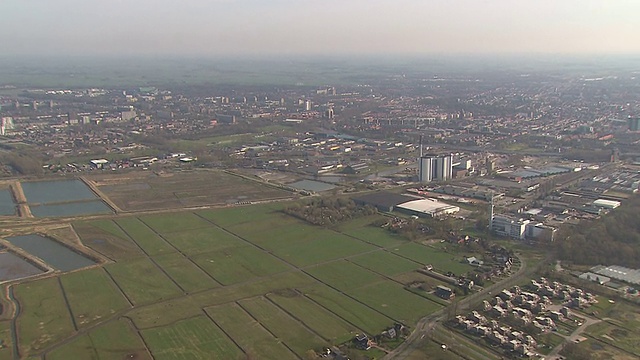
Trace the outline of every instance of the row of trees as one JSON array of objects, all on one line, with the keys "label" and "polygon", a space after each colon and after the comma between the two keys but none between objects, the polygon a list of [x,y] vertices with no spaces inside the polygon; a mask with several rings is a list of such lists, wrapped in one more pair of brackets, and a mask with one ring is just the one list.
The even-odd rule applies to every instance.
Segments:
[{"label": "row of trees", "polygon": [[0,162],[9,166],[17,173],[21,175],[34,175],[38,176],[43,174],[42,161],[34,156],[28,154],[12,153],[3,153],[0,157]]},{"label": "row of trees", "polygon": [[634,268],[640,268],[640,196],[635,196],[625,201],[621,206],[602,218],[587,224],[582,223],[578,226],[565,229],[559,238],[557,246],[559,258],[581,264],[592,265],[602,264],[609,265],[619,265]]},{"label": "row of trees", "polygon": [[359,207],[352,200],[344,198],[332,197],[334,198],[316,198],[306,203],[293,205],[288,207],[283,210],[286,214],[302,219],[313,224],[323,226],[336,224],[346,220],[358,217],[375,214],[377,210],[370,206]]}]

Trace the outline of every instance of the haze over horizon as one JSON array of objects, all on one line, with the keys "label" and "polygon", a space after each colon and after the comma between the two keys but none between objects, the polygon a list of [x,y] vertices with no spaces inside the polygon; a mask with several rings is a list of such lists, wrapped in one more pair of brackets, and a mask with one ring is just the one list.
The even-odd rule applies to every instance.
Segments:
[{"label": "haze over horizon", "polygon": [[188,2],[172,0],[103,1],[59,0],[4,0],[0,5],[0,20],[5,30],[3,56],[41,55],[46,56],[233,56],[356,55],[379,54],[393,55],[504,54],[558,54],[562,55],[609,54],[640,54],[640,24],[635,17],[640,11],[640,2],[631,0],[518,0],[462,0],[452,1],[412,0],[381,1],[377,0],[324,1],[294,0],[259,1],[255,0],[192,0]]}]

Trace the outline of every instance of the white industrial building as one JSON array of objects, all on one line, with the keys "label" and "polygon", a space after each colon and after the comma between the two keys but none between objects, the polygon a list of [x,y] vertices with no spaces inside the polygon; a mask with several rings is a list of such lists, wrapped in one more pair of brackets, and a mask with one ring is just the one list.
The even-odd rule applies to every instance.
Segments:
[{"label": "white industrial building", "polygon": [[423,217],[427,216],[430,217],[435,217],[457,213],[460,209],[459,207],[440,202],[438,200],[429,198],[425,199],[420,199],[407,202],[396,205],[396,210]]},{"label": "white industrial building", "polygon": [[598,199],[593,202],[593,206],[606,209],[614,209],[620,206],[622,202],[617,201],[602,199]]}]

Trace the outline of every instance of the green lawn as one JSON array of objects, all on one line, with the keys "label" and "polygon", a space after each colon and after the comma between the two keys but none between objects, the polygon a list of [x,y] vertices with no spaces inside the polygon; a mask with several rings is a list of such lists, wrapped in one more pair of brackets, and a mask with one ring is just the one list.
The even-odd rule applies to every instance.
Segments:
[{"label": "green lawn", "polygon": [[280,339],[299,356],[302,357],[307,351],[312,349],[318,351],[331,344],[326,342],[318,336],[310,331],[297,321],[264,298],[259,297],[239,301],[239,305],[273,334]]},{"label": "green lawn", "polygon": [[192,255],[199,254],[204,252],[219,251],[227,248],[243,246],[249,245],[240,239],[212,225],[208,227],[169,233],[164,235],[165,239],[181,251],[188,255]]},{"label": "green lawn", "polygon": [[308,268],[307,272],[324,283],[343,291],[348,292],[356,288],[377,282],[383,278],[378,275],[355,264],[342,260],[337,261],[315,267]]},{"label": "green lawn", "polygon": [[354,297],[374,309],[398,321],[408,325],[413,325],[421,318],[442,308],[439,304],[426,299],[404,289],[402,285],[389,281],[382,281],[363,287],[361,287],[349,292]]},{"label": "green lawn", "polygon": [[609,360],[613,359],[618,360],[635,360],[637,357],[605,343],[594,339],[588,339],[577,345],[584,350],[589,352],[592,356],[592,360]]},{"label": "green lawn", "polygon": [[181,291],[166,275],[147,258],[140,258],[124,262],[106,265],[105,269],[109,272],[116,282],[134,305],[149,303],[160,300],[179,295]]},{"label": "green lawn", "polygon": [[205,310],[209,316],[215,320],[216,324],[222,328],[230,337],[234,339],[247,354],[250,354],[257,358],[272,359],[298,359],[298,357],[293,353],[278,339],[272,336],[261,324],[256,321],[246,312],[235,303],[230,303],[219,306],[210,307]]},{"label": "green lawn", "polygon": [[12,345],[13,343],[11,335],[11,324],[8,320],[6,321],[0,321],[0,359],[12,359]]},{"label": "green lawn", "polygon": [[178,322],[167,326],[143,330],[142,335],[154,359],[159,360],[165,359],[169,360],[184,359],[220,359],[225,360],[240,359],[244,357],[243,353],[221,329],[205,316],[201,315],[196,317]]},{"label": "green lawn", "polygon": [[153,257],[156,262],[173,280],[177,282],[184,291],[191,292],[219,287],[220,285],[203,270],[190,260],[179,253],[172,253]]},{"label": "green lawn", "polygon": [[298,267],[303,267],[328,261],[377,249],[373,246],[355,239],[350,238],[338,233],[328,231],[326,232],[319,231],[317,236],[310,240],[294,243],[289,246],[279,248],[273,251],[276,255]]},{"label": "green lawn", "polygon": [[[135,243],[127,236],[122,231],[115,223],[108,221],[102,222],[79,222],[73,224],[73,228],[82,241],[83,244],[108,257],[116,261],[121,260],[144,256],[139,246]],[[113,234],[118,232],[118,236]],[[103,228],[110,229],[105,231]]]},{"label": "green lawn", "polygon": [[640,314],[638,314],[637,308],[634,306],[625,302],[617,301],[613,303],[606,297],[602,296],[598,296],[598,303],[584,310],[588,314],[595,312],[597,317],[602,319],[605,318],[612,319],[608,321],[617,324],[624,328],[631,329],[635,328],[640,330]]},{"label": "green lawn", "polygon": [[420,348],[415,350],[408,356],[407,360],[422,360],[426,359],[433,360],[464,360],[464,358],[450,350],[443,350],[440,343],[430,340],[429,340],[421,344]]},{"label": "green lawn", "polygon": [[19,335],[19,342],[20,354],[25,358],[35,351],[42,349],[72,334],[75,330],[60,287],[57,278],[48,278],[17,285],[14,290],[16,299],[20,302],[21,312],[17,321],[17,328]]},{"label": "green lawn", "polygon": [[139,219],[161,234],[165,234],[175,232],[210,227],[210,223],[193,213],[189,212],[175,212],[177,213],[144,216]]},{"label": "green lawn", "polygon": [[282,289],[299,288],[307,286],[314,283],[312,279],[300,272],[284,272],[276,277],[260,278],[250,282],[229,286],[222,287],[177,298],[173,300],[159,303],[132,310],[129,314],[138,328],[142,329],[170,324],[176,321],[198,315],[202,308],[233,302],[242,299],[261,295]]},{"label": "green lawn", "polygon": [[389,250],[394,253],[415,261],[424,265],[430,264],[437,270],[445,273],[450,271],[457,275],[465,273],[472,270],[472,267],[465,263],[461,263],[462,257],[455,254],[450,254],[438,249],[431,248],[427,246],[415,243],[408,243]]},{"label": "green lawn", "polygon": [[47,354],[45,359],[54,360],[63,360],[75,358],[90,359],[99,359],[98,350],[93,345],[91,337],[87,334],[86,334],[76,338],[60,347],[57,348]]},{"label": "green lawn", "polygon": [[296,319],[312,329],[323,338],[334,344],[339,344],[347,341],[354,337],[356,333],[363,332],[349,324],[339,317],[323,308],[301,294],[293,291],[269,293],[266,297],[280,307]]},{"label": "green lawn", "polygon": [[375,252],[366,254],[350,258],[349,261],[357,264],[377,273],[379,273],[390,277],[415,270],[421,268],[421,264],[415,262],[386,251],[377,251]]},{"label": "green lawn", "polygon": [[[462,256],[407,241],[384,230],[369,225],[377,216],[345,222],[335,229],[314,226],[277,211],[286,204],[270,204],[137,217],[127,217],[74,224],[83,242],[116,260],[101,267],[61,275],[62,289],[55,278],[29,282],[16,286],[15,293],[24,309],[18,319],[20,355],[26,358],[71,336],[75,330],[61,290],[66,294],[75,320],[79,327],[90,330],[66,341],[45,356],[50,359],[83,358],[189,359],[304,358],[307,352],[347,341],[360,331],[375,335],[399,321],[411,326],[419,319],[442,308],[442,304],[405,289],[403,285],[417,281],[431,284],[438,282],[413,271],[427,264],[443,271],[463,272],[473,268],[458,261]],[[0,324],[0,339],[8,331],[6,322]],[[130,310],[128,299],[135,305]],[[149,255],[142,253],[136,243]]]},{"label": "green lawn", "polygon": [[286,264],[273,256],[265,252],[253,247],[247,246],[248,247],[231,248],[199,255],[193,257],[194,261],[209,274],[219,282],[224,285],[230,285],[250,280],[256,278],[275,274],[291,269]]},{"label": "green lawn", "polygon": [[267,219],[248,225],[233,226],[228,229],[239,236],[263,248],[270,250],[276,250],[319,237],[321,233],[329,233],[329,230],[304,223],[290,217],[283,218],[284,215],[275,214],[273,219]]},{"label": "green lawn", "polygon": [[277,211],[284,205],[275,203],[273,204],[265,204],[227,208],[223,209],[198,211],[198,214],[225,228],[230,228],[238,225],[247,224],[254,224],[266,219],[274,219],[275,216],[287,216]]},{"label": "green lawn", "polygon": [[400,235],[394,234],[385,229],[371,225],[374,221],[381,219],[387,218],[380,215],[375,215],[356,219],[339,225],[337,230],[346,234],[360,239],[378,246],[387,248],[397,246],[408,243],[408,240]]},{"label": "green lawn", "polygon": [[136,218],[129,217],[127,218],[123,218],[116,220],[117,224],[148,254],[151,256],[175,252],[176,250],[146,225]]},{"label": "green lawn", "polygon": [[592,325],[586,329],[586,334],[598,340],[621,348],[631,353],[640,354],[640,344],[638,340],[640,337],[640,329],[636,328],[623,328],[615,325],[605,321]]},{"label": "green lawn", "polygon": [[[550,333],[538,335],[537,339],[538,339],[539,342],[547,345],[549,350],[548,352],[565,341],[565,338],[553,332]],[[543,351],[541,350],[541,352],[545,352]]]},{"label": "green lawn", "polygon": [[126,320],[117,320],[95,329],[46,354],[46,359],[53,360],[86,359],[152,359],[141,339]]},{"label": "green lawn", "polygon": [[126,234],[122,230],[114,221],[106,219],[108,220],[97,220],[89,222],[88,224],[95,227],[107,232],[117,237],[124,239],[128,238]]},{"label": "green lawn", "polygon": [[469,338],[461,334],[439,326],[432,333],[432,340],[441,344],[446,344],[448,351],[453,352],[465,359],[494,359],[496,360],[504,358],[495,353],[489,348],[484,346],[482,339],[478,338]]},{"label": "green lawn", "polygon": [[312,286],[307,287],[302,290],[309,299],[364,331],[369,334],[375,334],[379,333],[393,324],[393,320],[361,303],[346,296],[324,285],[316,283]]},{"label": "green lawn", "polygon": [[126,299],[122,296],[113,282],[102,268],[95,268],[84,271],[76,272],[63,275],[60,279],[77,325],[80,329],[98,321],[103,320],[116,313],[117,311],[129,308],[129,304]]}]

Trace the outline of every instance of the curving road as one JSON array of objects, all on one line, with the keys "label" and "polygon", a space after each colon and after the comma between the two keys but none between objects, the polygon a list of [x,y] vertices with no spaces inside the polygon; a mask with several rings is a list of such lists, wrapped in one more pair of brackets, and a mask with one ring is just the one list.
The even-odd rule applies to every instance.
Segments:
[{"label": "curving road", "polygon": [[[418,349],[429,335],[439,323],[445,320],[446,314],[451,305],[421,319],[417,324],[414,330],[406,340],[402,344],[382,358],[384,360],[392,360],[405,359],[409,357],[411,353]],[[526,261],[516,254],[516,256],[519,260],[521,265],[517,272],[511,276],[482,290],[467,297],[457,303],[458,311],[465,310],[482,300],[487,295],[495,291],[500,291],[516,284],[524,278],[532,276],[538,269],[543,264],[551,260],[551,254],[547,255],[539,264],[533,267],[528,267]]]}]

